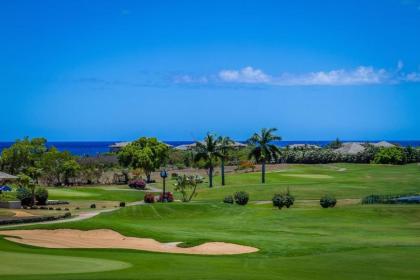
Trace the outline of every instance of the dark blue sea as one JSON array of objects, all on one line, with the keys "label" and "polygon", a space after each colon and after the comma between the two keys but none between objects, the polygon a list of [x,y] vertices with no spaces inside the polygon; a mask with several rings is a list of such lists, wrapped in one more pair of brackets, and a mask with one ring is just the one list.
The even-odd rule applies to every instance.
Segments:
[{"label": "dark blue sea", "polygon": [[[71,141],[73,142],[67,141],[69,142],[48,142],[47,145],[49,147],[53,146],[62,151],[68,151],[75,155],[84,156],[93,156],[104,153],[109,152],[109,146],[115,143],[121,141]],[[312,144],[321,146],[325,146],[332,141],[279,141],[274,143],[281,147],[293,144]],[[409,146],[420,147],[420,140],[404,141],[394,141],[390,140],[391,143],[398,144],[404,147]],[[163,141],[166,143],[171,145],[175,147],[180,145],[189,144],[193,143],[195,141]],[[14,142],[0,142],[0,152],[5,148],[10,147]],[[353,140],[350,142],[379,142],[377,141]]]}]

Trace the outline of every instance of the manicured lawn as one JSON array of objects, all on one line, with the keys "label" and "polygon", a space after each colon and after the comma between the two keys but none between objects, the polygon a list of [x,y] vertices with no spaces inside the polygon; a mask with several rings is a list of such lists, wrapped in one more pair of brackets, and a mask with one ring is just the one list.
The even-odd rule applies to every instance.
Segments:
[{"label": "manicured lawn", "polygon": [[96,186],[94,187],[79,187],[57,188],[52,187],[48,188],[49,194],[49,199],[58,200],[75,200],[114,201],[123,201],[130,202],[135,201],[142,200],[145,192],[131,189],[126,186]]},{"label": "manicured lawn", "polygon": [[[179,203],[142,205],[123,208],[115,212],[105,213],[88,220],[62,224],[32,226],[26,228],[58,228],[93,229],[110,228],[128,236],[149,237],[166,242],[183,241],[189,246],[208,241],[223,241],[253,246],[261,249],[257,253],[232,256],[206,256],[176,255],[127,250],[49,249],[20,245],[0,239],[0,255],[7,251],[9,262],[19,262],[18,254],[39,254],[54,261],[45,260],[42,265],[34,258],[26,258],[24,264],[39,272],[34,266],[42,266],[47,271],[51,263],[53,273],[44,275],[6,275],[7,268],[0,269],[0,279],[209,279],[417,279],[420,274],[420,205],[361,205],[356,198],[373,193],[391,193],[420,192],[420,169],[419,165],[397,166],[382,166],[339,164],[341,165],[291,166],[287,170],[268,174],[268,185],[258,186],[259,173],[227,176],[229,185],[212,189],[202,186],[196,200],[190,203]],[[63,265],[57,272],[54,262],[62,263],[61,256],[84,258],[91,258],[93,263],[99,259],[129,263],[131,267],[104,272],[83,273],[66,275],[69,266]],[[270,200],[274,192],[284,190],[288,185],[298,200],[293,208],[279,210],[268,204],[256,204],[255,200]],[[228,205],[220,202],[224,196],[237,190],[248,190],[251,195],[251,203],[246,206]],[[342,199],[353,198],[353,200],[339,200],[337,207],[332,209],[323,209],[317,205],[319,196],[327,191]],[[109,196],[101,192],[114,192],[96,188],[87,188],[87,192],[99,194],[91,199]],[[77,192],[85,192],[84,188],[76,188]],[[16,269],[17,274],[23,269]]]}]

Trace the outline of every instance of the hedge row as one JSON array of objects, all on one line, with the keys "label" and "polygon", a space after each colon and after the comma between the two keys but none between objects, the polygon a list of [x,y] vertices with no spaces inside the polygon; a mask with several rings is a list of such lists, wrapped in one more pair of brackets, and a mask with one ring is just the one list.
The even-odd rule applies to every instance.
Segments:
[{"label": "hedge row", "polygon": [[43,216],[31,217],[13,218],[4,220],[0,220],[0,225],[18,224],[39,222],[52,221],[71,217],[71,213],[70,212],[66,212],[66,213],[62,215],[50,216]]}]

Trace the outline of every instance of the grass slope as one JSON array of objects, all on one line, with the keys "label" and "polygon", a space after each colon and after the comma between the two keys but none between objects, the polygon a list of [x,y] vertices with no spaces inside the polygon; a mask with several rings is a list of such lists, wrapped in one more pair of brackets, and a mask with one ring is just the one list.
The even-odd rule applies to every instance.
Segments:
[{"label": "grass slope", "polygon": [[[367,205],[340,203],[333,209],[321,209],[317,203],[307,203],[306,199],[317,199],[326,191],[340,198],[357,198],[370,193],[420,192],[420,167],[416,165],[400,166],[388,166],[340,164],[311,166],[301,165],[292,166],[285,171],[275,172],[268,174],[268,185],[258,186],[259,174],[229,175],[228,180],[230,185],[211,189],[201,185],[198,201],[186,204],[178,203],[145,205],[125,208],[111,213],[104,213],[89,220],[71,223],[33,226],[29,228],[71,228],[82,229],[109,228],[129,236],[150,237],[164,242],[183,241],[187,247],[207,241],[224,241],[254,246],[260,249],[259,253],[233,256],[204,256],[176,255],[124,250],[50,249],[32,247],[16,244],[0,239],[0,251],[11,253],[30,253],[53,256],[67,256],[96,258],[131,263],[131,267],[121,270],[70,275],[61,274],[10,276],[0,274],[2,279],[120,279],[313,279],[417,279],[420,274],[420,207],[416,205]],[[274,192],[284,190],[288,185],[298,200],[295,207],[281,210],[275,209],[269,204],[252,204],[245,206],[227,205],[220,202],[224,196],[238,190],[248,190],[252,200],[269,200]],[[285,176],[281,174],[299,174],[312,176]],[[51,262],[46,262],[46,269]]]}]

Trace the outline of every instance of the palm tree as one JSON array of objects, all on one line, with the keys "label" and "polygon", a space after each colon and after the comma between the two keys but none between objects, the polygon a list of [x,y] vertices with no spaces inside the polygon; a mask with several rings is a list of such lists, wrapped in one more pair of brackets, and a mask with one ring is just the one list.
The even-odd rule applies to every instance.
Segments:
[{"label": "palm tree", "polygon": [[274,134],[274,132],[278,130],[274,127],[269,129],[263,128],[260,133],[261,134],[255,133],[248,141],[248,143],[253,146],[253,147],[249,154],[249,159],[254,158],[258,162],[262,163],[262,175],[261,180],[264,185],[265,182],[265,167],[266,163],[277,159],[280,152],[279,148],[275,145],[270,142],[281,140],[281,137]]},{"label": "palm tree", "polygon": [[233,147],[234,141],[228,137],[225,136],[225,137],[220,136],[217,140],[218,142],[218,149],[220,154],[221,164],[221,168],[222,186],[226,185],[225,184],[225,173],[224,169],[225,165],[225,161],[228,157],[229,156],[229,152]]},{"label": "palm tree", "polygon": [[221,156],[218,149],[218,142],[216,138],[213,134],[208,133],[203,142],[196,142],[196,149],[195,160],[196,162],[202,159],[206,161],[206,167],[208,168],[209,180],[209,187],[213,187],[213,174],[214,166],[217,161],[217,159],[221,157]]}]

